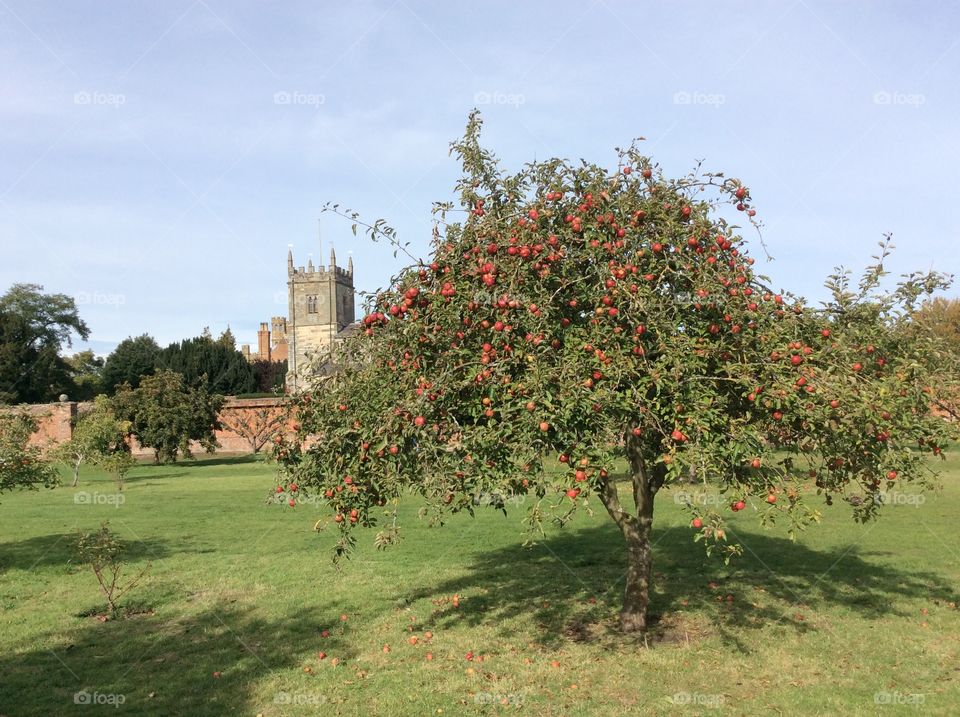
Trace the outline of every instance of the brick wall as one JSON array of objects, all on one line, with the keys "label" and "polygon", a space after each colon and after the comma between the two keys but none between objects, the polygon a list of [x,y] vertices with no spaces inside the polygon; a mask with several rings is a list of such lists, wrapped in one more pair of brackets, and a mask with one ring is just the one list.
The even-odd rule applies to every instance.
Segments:
[{"label": "brick wall", "polygon": [[71,439],[73,420],[77,414],[78,404],[74,402],[62,402],[49,404],[25,405],[6,410],[18,413],[24,413],[31,416],[37,422],[37,429],[32,435],[28,443],[46,449]]},{"label": "brick wall", "polygon": [[[252,429],[269,427],[275,417],[283,417],[289,399],[280,397],[249,399],[227,399],[218,417],[223,427],[215,433],[220,446],[217,451],[223,453],[252,453],[251,441],[236,431],[248,432]],[[9,408],[2,410],[27,413],[37,422],[37,428],[29,442],[46,450],[70,439],[74,422],[77,415],[92,408],[92,403],[63,402],[50,404],[28,405]],[[132,448],[133,455],[140,457],[152,457],[153,451],[135,444]],[[292,433],[293,420],[288,418],[282,420],[278,418],[279,424],[286,433]],[[202,455],[206,450],[196,443],[190,447],[195,455]]]}]

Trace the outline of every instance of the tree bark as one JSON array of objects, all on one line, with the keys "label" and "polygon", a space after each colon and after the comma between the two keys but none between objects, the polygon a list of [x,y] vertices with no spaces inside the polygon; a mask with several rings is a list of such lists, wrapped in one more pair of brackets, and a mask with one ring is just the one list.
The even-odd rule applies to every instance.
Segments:
[{"label": "tree bark", "polygon": [[665,478],[665,470],[659,464],[652,473],[647,471],[643,458],[641,440],[629,434],[626,439],[627,452],[630,463],[630,475],[636,512],[635,516],[622,509],[615,484],[608,479],[601,484],[600,497],[609,514],[621,531],[626,543],[628,563],[623,604],[620,617],[621,630],[629,633],[644,632],[649,626],[649,605],[652,580],[652,548],[651,544],[654,498]]},{"label": "tree bark", "polygon": [[632,522],[624,533],[627,544],[628,563],[623,604],[620,616],[621,629],[625,632],[644,632],[648,626],[648,614],[652,574],[652,549],[650,543],[651,516],[645,520],[641,519]]}]

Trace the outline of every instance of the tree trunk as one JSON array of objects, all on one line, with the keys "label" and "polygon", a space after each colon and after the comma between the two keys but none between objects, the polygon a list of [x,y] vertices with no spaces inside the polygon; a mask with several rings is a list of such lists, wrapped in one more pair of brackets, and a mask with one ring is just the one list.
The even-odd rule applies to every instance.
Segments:
[{"label": "tree trunk", "polygon": [[73,478],[72,487],[76,487],[78,486],[80,462],[75,462],[73,468]]},{"label": "tree trunk", "polygon": [[654,498],[665,477],[665,472],[660,465],[651,474],[646,469],[642,454],[642,444],[638,438],[628,434],[626,442],[636,514],[632,515],[622,509],[616,485],[607,479],[600,485],[600,498],[611,517],[620,529],[626,542],[628,563],[623,604],[620,617],[621,630],[628,633],[644,632],[648,626],[648,612],[652,579],[652,551],[651,540]]},{"label": "tree trunk", "polygon": [[650,540],[652,521],[652,500],[649,505],[648,515],[630,521],[623,532],[627,545],[627,554],[628,562],[624,598],[620,619],[621,629],[625,632],[644,632],[648,626],[648,611],[652,578],[652,548]]}]

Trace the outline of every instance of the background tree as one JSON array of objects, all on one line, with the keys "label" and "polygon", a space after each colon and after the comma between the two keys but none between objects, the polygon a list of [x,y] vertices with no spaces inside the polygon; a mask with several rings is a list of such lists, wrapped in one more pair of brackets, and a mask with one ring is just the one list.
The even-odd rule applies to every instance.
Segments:
[{"label": "background tree", "polygon": [[258,453],[270,441],[282,434],[289,414],[285,406],[265,406],[237,411],[226,411],[220,418],[223,428],[231,431],[247,440],[253,452]]},{"label": "background tree", "polygon": [[[80,467],[85,462],[103,467],[116,475],[120,467],[124,475],[129,468],[123,466],[131,460],[129,447],[126,439],[132,428],[130,422],[119,419],[116,415],[110,400],[102,395],[96,398],[93,408],[78,415],[70,440],[58,445],[53,455],[70,466],[73,474],[72,487],[78,485]],[[118,484],[122,487],[123,475],[119,475]]]},{"label": "background tree", "polygon": [[232,330],[228,326],[216,340],[218,344],[229,350],[236,350],[236,340]]},{"label": "background tree", "polygon": [[126,443],[116,445],[116,449],[95,455],[94,460],[96,464],[113,477],[118,491],[122,491],[125,485],[125,479],[130,470],[137,465],[137,461],[132,455]]},{"label": "background tree", "polygon": [[[908,340],[902,329],[920,296],[947,285],[938,274],[906,276],[891,292],[883,291],[886,248],[856,287],[842,269],[829,279],[833,300],[820,311],[775,290],[754,270],[746,242],[720,213],[727,205],[753,217],[749,190],[738,181],[698,171],[679,179],[667,179],[634,145],[619,152],[618,171],[554,159],[507,174],[478,142],[479,118],[473,115],[465,138],[453,146],[465,172],[457,186],[463,221],[454,222],[454,204],[438,204],[432,257],[401,272],[388,290],[378,293],[359,337],[345,344],[340,370],[301,399],[299,437],[275,452],[300,495],[323,495],[340,534],[334,553],[342,556],[355,541],[351,528],[376,524],[380,507],[410,489],[427,499],[423,513],[439,524],[448,512],[473,509],[473,495],[531,494],[528,522],[536,529],[549,517],[563,525],[598,500],[624,537],[628,564],[620,626],[626,631],[646,630],[652,570],[651,528],[656,493],[692,473],[720,483],[733,512],[753,506],[767,523],[784,520],[792,531],[820,518],[808,504],[813,495],[859,495],[853,515],[860,520],[875,516],[884,487],[931,479],[932,472],[919,446],[938,454],[946,441],[946,425],[929,412],[930,342]],[[690,506],[693,537],[727,558],[739,550],[727,540],[723,511]],[[367,230],[405,250],[380,220]],[[380,546],[397,540],[392,526],[376,536]]]},{"label": "background tree", "polygon": [[36,429],[36,421],[28,415],[12,411],[0,411],[0,493],[15,489],[35,489],[41,487],[53,488],[59,482],[59,475],[54,467],[45,460],[39,447],[29,445],[29,439]]},{"label": "background tree", "polygon": [[74,354],[65,359],[70,371],[70,377],[73,384],[73,392],[71,396],[75,401],[87,401],[104,392],[103,379],[102,375],[105,362],[104,358],[96,356],[93,351],[88,349]]},{"label": "background tree", "polygon": [[42,294],[42,286],[34,284],[14,284],[0,299],[0,403],[37,403],[55,400],[61,393],[71,394],[73,390],[70,367],[59,354],[62,345],[72,346],[72,334],[84,339],[89,337],[88,327],[80,318],[74,300],[63,294]]},{"label": "background tree", "polygon": [[182,375],[189,386],[196,386],[203,383],[207,391],[223,395],[237,395],[253,391],[256,385],[253,367],[235,347],[229,343],[230,337],[226,334],[215,340],[208,335],[172,343],[161,352],[158,361],[159,365]]},{"label": "background tree", "polygon": [[146,334],[134,338],[130,337],[120,342],[111,354],[106,358],[102,373],[103,386],[111,396],[122,384],[126,384],[135,389],[139,386],[142,377],[152,375],[159,365],[161,349],[154,339]]},{"label": "background tree", "polygon": [[136,390],[126,385],[120,387],[113,399],[114,412],[122,420],[129,421],[131,432],[142,446],[154,449],[156,463],[176,461],[178,456],[191,457],[190,442],[197,441],[210,453],[216,448],[215,430],[219,427],[217,416],[223,402],[223,397],[209,394],[203,383],[196,387],[186,385],[181,375],[168,369],[162,369],[153,375],[144,377]]},{"label": "background tree", "polygon": [[932,300],[924,302],[913,315],[912,334],[941,342],[943,349],[936,358],[936,364],[930,368],[935,376],[931,383],[935,405],[939,411],[955,420],[960,420],[960,389],[958,379],[960,375],[960,299],[938,297]]},{"label": "background tree", "polygon": [[271,393],[282,392],[284,388],[286,375],[288,368],[288,361],[271,361],[259,359],[250,364],[253,368],[255,379],[255,388],[256,392]]}]

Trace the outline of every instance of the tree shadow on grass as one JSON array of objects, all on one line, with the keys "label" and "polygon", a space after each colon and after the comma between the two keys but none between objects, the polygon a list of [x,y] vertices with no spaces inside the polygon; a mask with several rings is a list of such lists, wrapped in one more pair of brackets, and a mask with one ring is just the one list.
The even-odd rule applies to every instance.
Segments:
[{"label": "tree shadow on grass", "polygon": [[[333,667],[328,659],[320,662],[315,656],[318,648],[347,660],[355,655],[334,625],[333,608],[325,621],[318,610],[300,610],[295,617],[265,618],[248,609],[229,605],[178,617],[155,614],[101,623],[93,619],[76,619],[76,627],[66,632],[44,635],[29,650],[0,655],[0,673],[3,677],[3,688],[0,692],[0,715],[45,715],[73,713],[78,702],[92,714],[179,715],[193,716],[270,713],[283,701],[283,694],[256,695],[258,680],[275,677],[276,671],[296,670],[296,678],[291,675],[289,692],[305,696],[307,703],[323,703],[325,682],[331,678],[330,669],[349,675],[347,666]],[[302,667],[309,663],[313,670],[305,686]],[[322,627],[332,628],[330,637],[318,638]]]},{"label": "tree shadow on grass", "polygon": [[[125,486],[131,484],[136,484],[141,486],[150,485],[149,481],[160,481],[184,477],[189,475],[188,471],[181,470],[165,470],[160,473],[145,473],[139,472],[136,468],[125,476],[124,482]],[[168,469],[174,468],[173,466],[164,466]]]},{"label": "tree shadow on grass", "polygon": [[[956,586],[943,576],[898,565],[867,560],[851,545],[821,551],[769,534],[738,531],[736,538],[744,547],[744,555],[733,559],[729,566],[705,556],[701,545],[692,543],[690,530],[674,527],[654,532],[655,589],[649,610],[654,623],[649,639],[670,642],[712,633],[741,651],[748,651],[741,637],[745,630],[760,630],[777,623],[799,633],[831,629],[826,611],[839,608],[868,620],[906,615],[894,604],[901,599],[957,601]],[[456,624],[479,625],[498,624],[506,637],[513,619],[531,614],[540,629],[534,639],[545,647],[555,647],[567,640],[622,643],[622,636],[615,633],[626,568],[626,552],[621,536],[614,526],[601,526],[575,531],[564,531],[528,548],[518,545],[476,555],[465,576],[416,588],[405,598],[410,602],[428,598],[436,606],[424,627],[442,628]],[[452,603],[452,595],[460,594],[459,608]]]},{"label": "tree shadow on grass", "polygon": [[[56,566],[68,567],[76,556],[76,546],[79,533],[75,531],[37,536],[18,541],[0,543],[0,573],[13,569],[28,570],[39,567]],[[134,562],[142,560],[155,560],[165,558],[172,553],[167,541],[156,539],[129,539],[121,535],[125,547],[124,562]],[[97,523],[84,527],[84,532],[92,531],[97,528]],[[182,546],[177,546],[176,551],[181,554],[186,549]]]},{"label": "tree shadow on grass", "polygon": [[266,457],[264,453],[257,454],[245,453],[243,454],[232,454],[228,455],[216,454],[195,454],[194,457],[187,459],[181,458],[176,465],[191,466],[213,466],[236,465],[266,463]]}]

